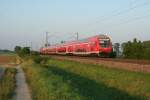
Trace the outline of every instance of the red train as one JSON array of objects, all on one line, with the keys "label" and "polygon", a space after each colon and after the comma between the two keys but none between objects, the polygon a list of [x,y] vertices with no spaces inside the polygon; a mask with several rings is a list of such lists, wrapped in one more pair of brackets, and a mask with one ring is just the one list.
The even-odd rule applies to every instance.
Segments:
[{"label": "red train", "polygon": [[98,55],[98,56],[102,55],[106,55],[106,56],[110,54],[112,51],[112,43],[110,38],[106,35],[99,35],[95,36],[88,38],[76,41],[67,42],[57,45],[50,46],[46,47],[42,47],[40,50],[40,53],[43,54],[57,54],[72,55]]}]

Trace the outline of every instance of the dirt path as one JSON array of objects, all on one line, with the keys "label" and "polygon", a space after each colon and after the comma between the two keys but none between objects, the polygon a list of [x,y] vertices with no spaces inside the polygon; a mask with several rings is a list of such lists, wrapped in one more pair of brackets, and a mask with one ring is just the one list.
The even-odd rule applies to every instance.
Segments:
[{"label": "dirt path", "polygon": [[[2,70],[0,70],[0,79],[4,73],[5,69],[9,67],[10,68],[15,68],[17,69],[16,80],[16,91],[15,89],[16,95],[11,99],[14,100],[32,100],[31,97],[30,92],[28,88],[24,74],[24,73],[21,67],[16,64],[15,65],[16,57],[17,56],[0,56],[0,65],[2,68]],[[19,67],[16,67],[17,66]]]},{"label": "dirt path", "polygon": [[16,84],[17,86],[16,90],[16,94],[13,98],[13,100],[32,100],[31,97],[30,92],[27,85],[25,78],[24,73],[21,67],[18,66],[17,69],[16,82],[17,80]]}]

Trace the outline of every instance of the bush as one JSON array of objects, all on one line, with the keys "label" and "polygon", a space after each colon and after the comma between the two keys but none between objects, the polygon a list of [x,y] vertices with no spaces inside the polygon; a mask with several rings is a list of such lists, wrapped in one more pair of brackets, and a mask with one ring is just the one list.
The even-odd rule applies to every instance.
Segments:
[{"label": "bush", "polygon": [[41,64],[46,64],[49,58],[50,57],[42,57]]},{"label": "bush", "polygon": [[40,64],[42,59],[42,57],[40,56],[33,56],[32,58],[35,63]]},{"label": "bush", "polygon": [[38,56],[40,55],[40,53],[36,51],[31,51],[31,55]]},{"label": "bush", "polygon": [[15,49],[16,54],[20,57],[24,57],[30,55],[30,51],[31,53],[30,48],[31,47],[24,47],[16,46]]},{"label": "bush", "polygon": [[32,57],[32,58],[35,63],[40,64],[46,64],[46,62],[47,62],[49,58],[47,57],[35,56]]},{"label": "bush", "polygon": [[138,59],[150,59],[149,55],[150,53],[149,54],[150,48],[149,44],[150,46],[150,41],[146,41],[142,42],[141,41],[137,41],[137,39],[132,40],[134,41],[129,41],[122,44],[123,52],[123,54],[125,58]]}]

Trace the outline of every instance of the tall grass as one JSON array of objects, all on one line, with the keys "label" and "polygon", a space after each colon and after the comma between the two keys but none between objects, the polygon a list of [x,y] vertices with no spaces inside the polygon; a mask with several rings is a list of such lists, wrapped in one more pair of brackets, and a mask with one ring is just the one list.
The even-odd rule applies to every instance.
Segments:
[{"label": "tall grass", "polygon": [[64,60],[50,59],[47,63],[46,65],[36,64],[32,62],[34,61],[27,62],[22,65],[30,87],[33,99],[36,100],[150,100],[150,74],[135,72],[128,71],[109,68],[106,68],[105,66],[90,64],[81,63],[73,61]]},{"label": "tall grass", "polygon": [[0,80],[0,100],[7,100],[11,99],[12,95],[13,97],[15,86],[16,88],[16,79],[15,81],[16,69],[14,68],[6,68],[4,74]]},{"label": "tall grass", "polygon": [[0,66],[0,74],[2,70],[3,70]]},{"label": "tall grass", "polygon": [[73,61],[69,61],[65,60],[61,61],[56,59],[50,59],[48,65],[49,63],[48,69],[57,75],[63,77],[63,80],[69,80],[71,84],[72,87],[77,89],[80,95],[81,94],[89,98],[89,99],[98,100],[101,98],[103,100],[146,100],[150,100],[150,74],[140,73],[121,70],[116,69],[106,68],[104,66],[89,64],[85,64]]},{"label": "tall grass", "polygon": [[33,100],[84,100],[87,98],[82,96],[75,91],[77,90],[73,90],[71,86],[70,85],[69,81],[67,82],[65,82],[61,76],[57,75],[56,75],[50,70],[46,70],[48,69],[40,66],[42,65],[35,64],[31,61],[26,63],[25,63],[22,65],[27,79],[27,81],[29,85],[32,95]]}]

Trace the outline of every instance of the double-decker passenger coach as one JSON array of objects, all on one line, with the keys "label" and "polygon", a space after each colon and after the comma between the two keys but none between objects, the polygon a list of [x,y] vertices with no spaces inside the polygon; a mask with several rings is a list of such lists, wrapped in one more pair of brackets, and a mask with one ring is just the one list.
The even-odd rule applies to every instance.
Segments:
[{"label": "double-decker passenger coach", "polygon": [[83,39],[76,41],[71,41],[56,45],[53,45],[48,47],[44,47],[40,49],[40,53],[43,54],[56,54],[71,55],[95,55],[99,56],[103,55],[104,56],[108,56],[112,51],[112,43],[110,38],[106,35],[99,35],[91,37],[84,39]]}]

